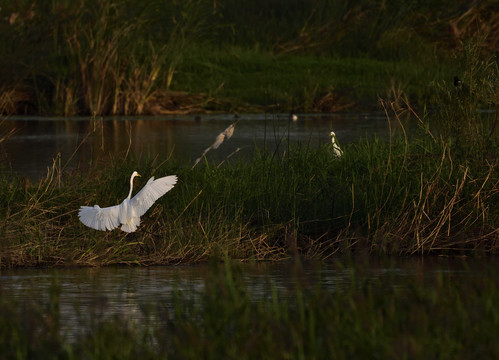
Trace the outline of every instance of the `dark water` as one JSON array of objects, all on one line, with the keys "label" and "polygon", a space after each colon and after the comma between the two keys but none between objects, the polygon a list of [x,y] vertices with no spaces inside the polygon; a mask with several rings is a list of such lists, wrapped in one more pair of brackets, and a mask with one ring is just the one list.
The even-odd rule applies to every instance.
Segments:
[{"label": "dark water", "polygon": [[[69,337],[75,331],[83,327],[88,314],[99,314],[103,316],[119,315],[136,322],[143,321],[144,313],[141,309],[154,307],[161,303],[163,307],[173,307],[174,291],[181,291],[196,296],[205,286],[210,268],[210,264],[187,266],[86,268],[66,269],[24,269],[0,271],[0,293],[4,301],[15,301],[21,303],[28,299],[44,304],[48,302],[50,290],[56,282],[60,288],[60,302],[59,307],[64,331]],[[491,276],[490,266],[499,271],[497,262],[493,259],[478,260],[438,258],[416,258],[376,261],[371,258],[369,262],[355,263],[339,259],[328,263],[307,263],[297,266],[290,262],[274,263],[244,264],[240,266],[242,278],[248,292],[255,301],[270,297],[272,288],[282,298],[292,298],[295,294],[293,290],[298,282],[305,288],[315,288],[319,287],[328,291],[341,291],[343,287],[351,284],[353,271],[360,277],[369,279],[375,283],[385,277],[391,277],[394,286],[407,287],[408,280],[433,278],[443,273],[453,275],[456,281],[482,276]]]},{"label": "dark water", "polygon": [[[329,131],[335,131],[340,144],[348,144],[366,136],[377,136],[386,139],[388,135],[388,122],[385,116],[373,114],[330,114],[326,115],[308,114],[299,114],[299,120],[293,123],[286,115],[246,114],[237,118],[233,115],[172,116],[168,117],[118,117],[93,119],[85,118],[7,118],[0,122],[0,138],[12,130],[16,132],[8,139],[0,143],[0,165],[32,179],[45,175],[48,167],[52,166],[58,153],[62,157],[56,161],[56,165],[65,169],[80,168],[102,155],[114,154],[116,158],[123,158],[128,151],[138,156],[149,156],[165,159],[171,156],[183,162],[193,163],[224,129],[237,120],[234,135],[217,149],[209,152],[207,158],[220,162],[229,156],[233,158],[249,156],[253,153],[255,146],[261,149],[275,150],[277,144],[282,147],[299,142],[314,147],[330,142]],[[399,124],[392,124],[392,128],[396,129]]]}]

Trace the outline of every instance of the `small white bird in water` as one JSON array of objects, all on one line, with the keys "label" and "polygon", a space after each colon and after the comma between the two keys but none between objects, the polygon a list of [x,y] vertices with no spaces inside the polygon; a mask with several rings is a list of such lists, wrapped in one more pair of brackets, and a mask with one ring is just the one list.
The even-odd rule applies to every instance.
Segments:
[{"label": "small white bird in water", "polygon": [[132,198],[133,180],[136,176],[140,176],[135,170],[130,177],[130,190],[128,196],[121,204],[104,208],[99,207],[99,205],[89,206],[81,206],[78,216],[82,223],[91,228],[102,231],[114,229],[121,225],[121,230],[128,232],[135,232],[140,223],[140,218],[154,203],[158,199],[174,187],[177,181],[177,176],[173,175],[155,179],[154,176],[150,178],[145,186]]},{"label": "small white bird in water", "polygon": [[337,140],[335,133],[332,130],[330,133],[333,150],[336,156],[340,157],[341,155],[342,157],[343,152],[340,147]]}]

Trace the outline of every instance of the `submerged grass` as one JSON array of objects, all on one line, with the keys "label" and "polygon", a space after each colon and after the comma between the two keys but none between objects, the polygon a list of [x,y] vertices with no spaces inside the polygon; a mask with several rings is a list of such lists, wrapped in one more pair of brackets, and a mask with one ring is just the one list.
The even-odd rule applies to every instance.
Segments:
[{"label": "submerged grass", "polygon": [[[349,281],[334,289],[297,282],[286,294],[272,286],[268,294],[253,294],[244,281],[239,268],[227,261],[223,266],[215,266],[206,274],[203,284],[199,288],[172,292],[172,301],[158,303],[153,306],[139,306],[144,322],[133,321],[124,314],[107,315],[102,311],[88,311],[82,324],[69,338],[62,330],[70,326],[61,317],[60,286],[56,280],[47,294],[33,296],[22,301],[5,298],[0,288],[0,352],[5,358],[30,359],[46,358],[63,359],[141,358],[146,359],[172,358],[195,359],[239,358],[244,359],[260,358],[373,359],[414,359],[429,358],[454,359],[496,358],[499,354],[495,331],[499,325],[499,313],[496,305],[499,300],[499,283],[491,268],[486,276],[472,276],[461,273],[443,272],[438,275],[407,278],[401,287],[392,275],[374,278],[364,275],[361,267],[352,267]],[[337,270],[344,270],[344,265],[337,263]]]}]

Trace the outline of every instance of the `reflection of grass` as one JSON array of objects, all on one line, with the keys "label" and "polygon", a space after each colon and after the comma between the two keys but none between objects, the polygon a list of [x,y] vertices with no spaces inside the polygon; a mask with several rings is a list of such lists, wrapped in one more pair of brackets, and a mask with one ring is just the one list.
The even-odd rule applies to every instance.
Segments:
[{"label": "reflection of grass", "polygon": [[[186,358],[190,359],[265,358],[271,359],[298,358],[370,359],[431,358],[456,359],[495,358],[499,357],[499,348],[497,342],[499,283],[493,269],[481,269],[484,273],[458,273],[446,272],[419,277],[407,277],[401,285],[399,279],[389,273],[375,279],[365,274],[370,265],[361,263],[352,267],[349,281],[343,282],[339,288],[331,289],[300,282],[300,267],[290,266],[289,274],[298,274],[295,285],[285,293],[273,289],[265,296],[252,294],[242,278],[241,269],[233,265],[215,266],[206,274],[202,287],[173,292],[172,301],[139,307],[147,320],[143,323],[134,323],[125,315],[106,316],[104,308],[97,307],[82,315],[81,323],[86,325],[69,340],[62,338],[60,329],[68,326],[60,316],[60,287],[56,280],[47,294],[36,294],[21,301],[0,295],[0,351],[5,358],[98,358],[143,359]],[[336,271],[345,271],[344,267],[338,263]]]}]

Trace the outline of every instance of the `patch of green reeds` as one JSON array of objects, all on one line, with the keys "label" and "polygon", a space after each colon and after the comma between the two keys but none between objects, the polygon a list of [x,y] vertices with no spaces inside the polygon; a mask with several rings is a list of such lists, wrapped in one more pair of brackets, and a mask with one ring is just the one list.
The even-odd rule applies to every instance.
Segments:
[{"label": "patch of green reeds", "polygon": [[[299,281],[285,292],[271,285],[267,294],[254,294],[244,281],[241,270],[228,262],[223,266],[215,266],[207,273],[202,287],[173,291],[171,300],[139,308],[144,316],[144,322],[134,322],[124,314],[106,315],[105,311],[87,311],[79,328],[75,328],[76,323],[68,324],[61,318],[60,285],[55,280],[48,294],[35,294],[22,300],[12,298],[0,288],[0,352],[5,359],[74,359],[131,358],[152,359],[177,358],[188,359],[253,358],[280,359],[284,358],[347,359],[418,359],[425,358],[458,359],[495,358],[499,356],[496,330],[499,325],[499,313],[496,305],[499,301],[499,284],[492,267],[479,276],[463,273],[444,272],[430,276],[407,277],[402,285],[390,273],[374,279],[363,273],[367,267],[352,266],[350,279],[337,288],[327,288]],[[66,327],[72,328],[74,332],[70,338],[63,332]],[[337,271],[345,270],[344,265],[337,264]]]},{"label": "patch of green reeds", "polygon": [[169,89],[174,74],[186,51],[194,40],[201,42],[209,13],[202,1],[151,1],[146,3],[135,1],[78,0],[78,1],[1,3],[1,11],[9,22],[1,24],[4,31],[0,32],[2,56],[0,77],[2,81],[1,113],[26,113],[67,115],[82,114],[96,115],[113,114],[141,114],[147,111],[151,100],[164,94]]},{"label": "patch of green reeds", "polygon": [[49,2],[40,0],[0,1],[0,113],[50,115],[161,114],[175,112],[252,109],[269,104],[281,112],[300,107],[305,111],[339,111],[356,105],[365,109],[365,102],[376,105],[376,95],[385,95],[392,81],[404,87],[412,98],[422,104],[430,80],[451,78],[451,50],[461,47],[463,39],[482,38],[481,54],[495,55],[499,19],[492,0],[473,2],[460,0],[458,4],[441,1],[429,5],[424,1],[403,1],[387,4],[372,0],[357,0],[344,3],[334,0],[307,1],[299,0],[254,1],[242,4],[232,0],[147,1],[132,0],[116,1],[86,0]]}]

